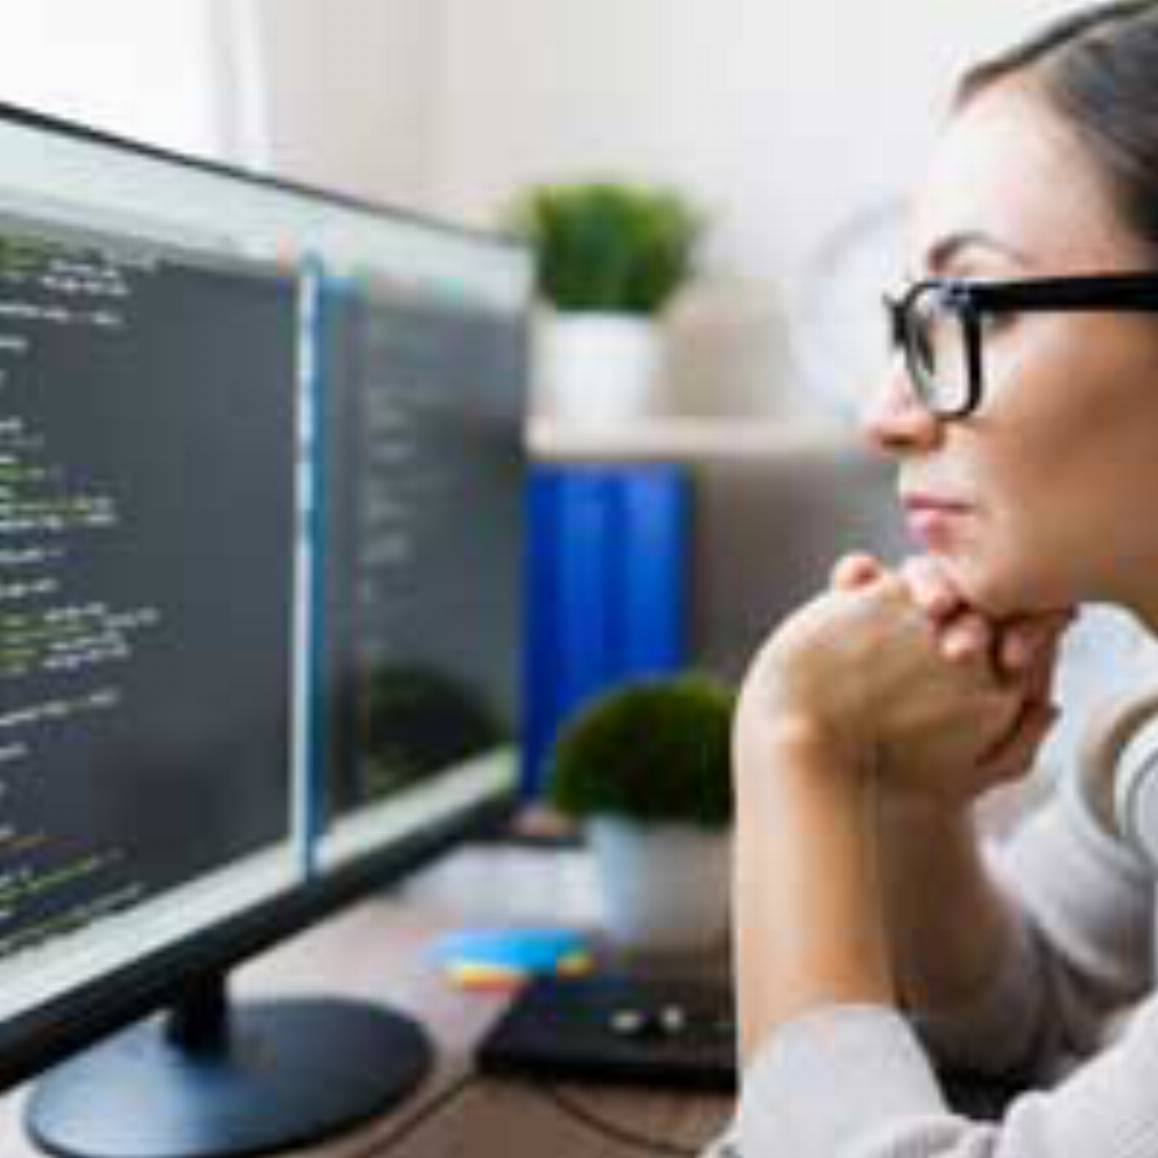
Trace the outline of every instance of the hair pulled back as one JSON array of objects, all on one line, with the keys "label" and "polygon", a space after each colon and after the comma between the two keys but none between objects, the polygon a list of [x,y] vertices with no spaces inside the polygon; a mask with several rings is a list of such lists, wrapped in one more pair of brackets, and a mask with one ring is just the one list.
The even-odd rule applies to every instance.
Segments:
[{"label": "hair pulled back", "polygon": [[1126,224],[1158,255],[1158,4],[1152,0],[1096,4],[1063,17],[1013,47],[972,67],[964,76],[957,91],[958,108],[997,82],[1020,75],[1036,84],[1055,112],[1067,123],[1094,160]]}]

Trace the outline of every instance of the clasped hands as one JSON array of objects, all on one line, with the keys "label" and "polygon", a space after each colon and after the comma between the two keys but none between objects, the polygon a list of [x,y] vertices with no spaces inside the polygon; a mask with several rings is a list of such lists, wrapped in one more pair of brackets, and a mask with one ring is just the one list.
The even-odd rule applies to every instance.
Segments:
[{"label": "clasped hands", "polygon": [[829,589],[784,620],[754,659],[741,691],[736,723],[737,775],[759,774],[771,744],[802,735],[829,754],[827,764],[855,777],[871,777],[899,797],[950,808],[962,807],[991,786],[1023,776],[1057,713],[1049,694],[1059,638],[1075,613],[1066,607],[996,620],[969,604],[943,566],[933,557],[916,557],[891,570],[864,553],[842,557],[833,570]]}]

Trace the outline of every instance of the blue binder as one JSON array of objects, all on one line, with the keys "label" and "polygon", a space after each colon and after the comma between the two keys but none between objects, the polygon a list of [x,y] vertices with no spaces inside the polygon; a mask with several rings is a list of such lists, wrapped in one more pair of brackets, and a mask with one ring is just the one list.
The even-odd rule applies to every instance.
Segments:
[{"label": "blue binder", "polygon": [[601,466],[540,464],[532,467],[528,495],[527,620],[524,686],[522,793],[526,798],[540,794],[550,749],[559,725],[582,701],[624,679],[675,670],[686,665],[686,615],[690,498],[690,482],[686,468],[670,465]]}]

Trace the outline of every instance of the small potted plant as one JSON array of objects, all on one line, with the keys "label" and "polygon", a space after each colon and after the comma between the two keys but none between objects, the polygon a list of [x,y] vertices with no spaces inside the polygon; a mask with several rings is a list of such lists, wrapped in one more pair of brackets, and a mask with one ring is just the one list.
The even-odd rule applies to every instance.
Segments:
[{"label": "small potted plant", "polygon": [[607,182],[537,185],[519,197],[511,216],[514,231],[529,240],[535,251],[539,294],[552,309],[539,333],[540,382],[554,417],[585,426],[605,426],[646,412],[655,387],[660,359],[659,314],[692,273],[695,247],[702,230],[702,220],[682,196],[672,190]]},{"label": "small potted plant", "polygon": [[582,819],[595,857],[609,934],[622,945],[642,949],[666,950],[706,948],[726,935],[731,808],[730,735],[735,696],[731,689],[705,674],[683,674],[622,684],[589,702],[562,728],[554,746],[549,773],[550,802],[561,812]]}]

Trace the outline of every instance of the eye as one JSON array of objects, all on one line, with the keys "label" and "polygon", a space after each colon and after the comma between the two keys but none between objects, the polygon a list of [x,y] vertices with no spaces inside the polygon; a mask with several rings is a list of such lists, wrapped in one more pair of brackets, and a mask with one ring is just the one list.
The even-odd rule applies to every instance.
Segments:
[{"label": "eye", "polygon": [[1015,311],[1005,311],[997,312],[983,311],[980,315],[980,330],[985,337],[996,336],[1011,328],[1016,322],[1018,316]]}]

